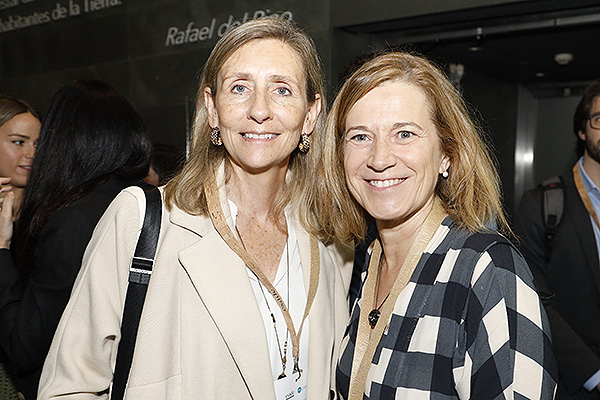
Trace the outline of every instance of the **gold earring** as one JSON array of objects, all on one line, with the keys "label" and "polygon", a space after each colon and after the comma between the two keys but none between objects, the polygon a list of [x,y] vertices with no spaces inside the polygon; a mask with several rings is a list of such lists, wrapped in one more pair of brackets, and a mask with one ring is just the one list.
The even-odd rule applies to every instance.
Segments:
[{"label": "gold earring", "polygon": [[310,142],[310,138],[308,134],[301,134],[300,140],[298,146],[299,150],[303,153],[307,153],[309,151],[311,143]]},{"label": "gold earring", "polygon": [[218,127],[215,127],[211,129],[210,138],[211,143],[215,146],[220,146],[223,144],[222,139],[220,133],[220,131]]}]

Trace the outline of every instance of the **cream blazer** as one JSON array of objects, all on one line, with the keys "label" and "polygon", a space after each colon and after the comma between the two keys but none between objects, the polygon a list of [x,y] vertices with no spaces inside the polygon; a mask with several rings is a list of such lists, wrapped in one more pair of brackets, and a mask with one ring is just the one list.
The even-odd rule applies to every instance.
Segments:
[{"label": "cream blazer", "polygon": [[[125,398],[129,400],[232,399],[275,399],[275,395],[265,329],[244,263],[223,241],[208,218],[190,215],[176,208],[170,212],[163,208],[162,224],[156,260],[144,307]],[[38,395],[38,399],[107,399],[120,337],[120,326],[127,284],[129,266],[145,209],[143,191],[136,187],[126,189],[113,202],[97,226],[87,250],[69,302],[58,327],[42,373]],[[328,399],[333,382],[338,346],[348,319],[347,294],[352,265],[351,255],[320,244],[320,273],[318,290],[309,317],[308,399],[314,400]],[[296,227],[307,291],[309,286],[310,254],[309,236],[298,223]],[[227,221],[232,224],[223,185],[220,190],[221,202]]]}]

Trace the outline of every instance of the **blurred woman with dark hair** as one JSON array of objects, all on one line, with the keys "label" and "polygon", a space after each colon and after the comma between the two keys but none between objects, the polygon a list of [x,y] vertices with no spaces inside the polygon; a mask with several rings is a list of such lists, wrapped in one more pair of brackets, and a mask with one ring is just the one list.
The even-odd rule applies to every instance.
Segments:
[{"label": "blurred woman with dark hair", "polygon": [[9,192],[4,200],[0,213],[0,330],[0,343],[19,372],[19,389],[27,399],[35,399],[41,369],[59,320],[69,298],[72,286],[81,264],[82,256],[96,224],[112,200],[121,190],[146,176],[148,170],[151,144],[145,125],[139,115],[124,97],[113,88],[102,82],[81,80],[67,84],[56,92],[43,122],[36,156],[15,230],[15,261],[9,251],[12,235],[11,211],[15,196]]},{"label": "blurred woman with dark hair", "polygon": [[148,174],[144,179],[144,181],[155,186],[163,186],[181,170],[185,157],[184,153],[180,151],[173,145],[164,143],[155,143],[153,147],[150,166]]}]

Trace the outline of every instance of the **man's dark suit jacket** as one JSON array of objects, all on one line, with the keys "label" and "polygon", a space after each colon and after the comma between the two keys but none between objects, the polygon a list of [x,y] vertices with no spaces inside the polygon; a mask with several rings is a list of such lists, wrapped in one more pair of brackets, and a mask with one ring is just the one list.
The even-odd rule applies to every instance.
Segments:
[{"label": "man's dark suit jacket", "polygon": [[541,190],[536,188],[524,194],[519,211],[515,219],[514,228],[520,242],[520,248],[532,271],[537,287],[546,309],[551,325],[554,349],[559,369],[559,379],[556,399],[600,399],[600,391],[587,392],[582,386],[590,377],[600,369],[600,270],[598,254],[591,219],[575,187],[572,171],[563,177],[564,193],[564,213],[553,242],[551,259],[547,262],[544,231]]},{"label": "man's dark suit jacket", "polygon": [[38,245],[34,274],[29,281],[23,283],[14,264],[9,250],[0,250],[0,342],[10,361],[19,370],[18,388],[25,396],[26,400],[35,399],[42,367],[60,318],[69,299],[72,287],[80,268],[83,255],[97,223],[108,206],[120,191],[136,181],[125,181],[112,177],[87,194],[56,213],[50,218],[41,235]]}]

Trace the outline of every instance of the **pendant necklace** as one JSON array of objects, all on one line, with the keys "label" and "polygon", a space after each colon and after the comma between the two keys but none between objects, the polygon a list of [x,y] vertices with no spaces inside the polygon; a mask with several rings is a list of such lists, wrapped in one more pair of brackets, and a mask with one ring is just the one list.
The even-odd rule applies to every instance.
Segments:
[{"label": "pendant necklace", "polygon": [[379,263],[377,283],[375,293],[375,308],[369,313],[368,318],[369,323],[372,329],[374,329],[378,321],[381,314],[380,310],[383,305],[389,296],[389,292],[386,296],[382,302],[379,306],[377,306],[378,302],[379,293],[380,285],[382,270],[382,265],[383,253]]},{"label": "pendant necklace", "polygon": [[[287,361],[287,350],[288,342],[289,330],[286,329],[285,339],[282,351],[275,317],[273,311],[272,311],[264,291],[263,286],[261,282],[257,277],[260,289],[272,319],[273,325],[274,330],[277,343],[277,347],[279,352],[282,365],[282,371],[277,380],[287,377],[285,373]],[[290,307],[290,297],[289,274],[290,274],[289,267],[289,245],[286,240],[286,259],[287,269],[286,274],[287,296],[287,300],[288,310]]]},{"label": "pendant necklace", "polygon": [[[272,320],[278,349],[282,365],[282,371],[277,380],[282,379],[286,377],[286,373],[285,373],[287,361],[287,350],[289,335],[289,331],[287,328],[283,348],[283,352],[282,350],[277,327],[276,319],[265,294],[263,286],[259,277],[252,271],[257,279],[259,287]],[[290,307],[290,281],[289,274],[290,276],[289,261],[289,240],[286,239],[286,277],[287,299],[288,310]],[[242,238],[236,225],[235,229],[242,245],[245,248]]]},{"label": "pendant necklace", "polygon": [[437,197],[432,209],[411,245],[407,255],[404,260],[392,287],[388,298],[380,308],[382,323],[377,323],[373,329],[368,318],[371,309],[376,308],[375,304],[371,305],[375,297],[375,292],[378,277],[377,272],[379,266],[376,263],[383,251],[379,239],[374,242],[367,276],[363,288],[365,307],[361,307],[354,351],[348,396],[347,399],[362,399],[366,386],[367,377],[372,365],[373,358],[388,323],[392,318],[395,306],[401,293],[407,286],[420,260],[442,222],[447,215]]},{"label": "pendant necklace", "polygon": [[236,253],[244,263],[258,278],[266,291],[273,297],[281,311],[286,324],[292,346],[293,365],[293,374],[298,373],[296,381],[300,379],[303,370],[299,368],[300,345],[300,339],[303,328],[313,304],[319,284],[320,267],[320,259],[319,242],[314,234],[309,234],[310,252],[310,262],[309,285],[303,316],[299,327],[297,331],[288,308],[283,299],[261,269],[258,262],[249,254],[240,241],[234,234],[227,222],[221,206],[219,191],[215,176],[211,176],[204,184],[206,199],[211,219],[216,230],[232,251]]}]

